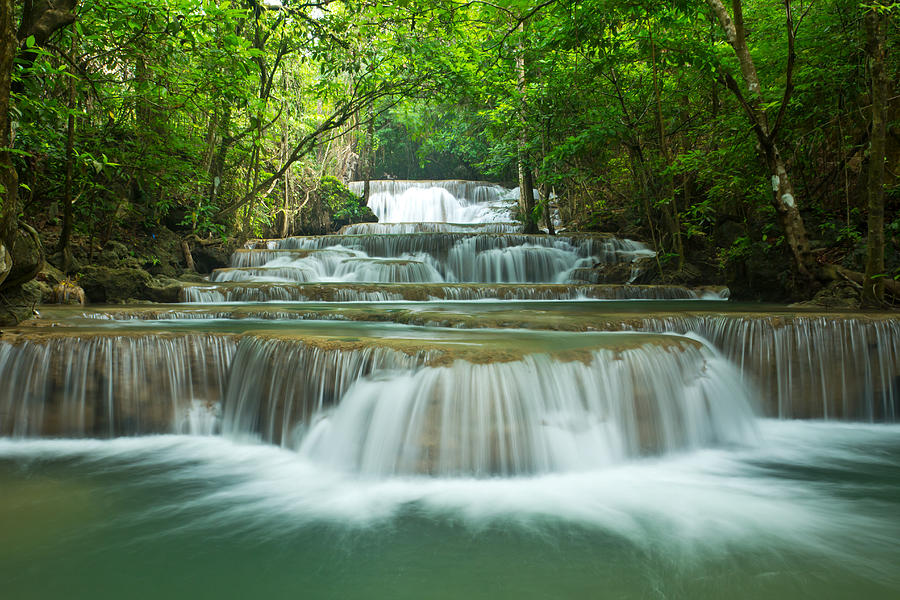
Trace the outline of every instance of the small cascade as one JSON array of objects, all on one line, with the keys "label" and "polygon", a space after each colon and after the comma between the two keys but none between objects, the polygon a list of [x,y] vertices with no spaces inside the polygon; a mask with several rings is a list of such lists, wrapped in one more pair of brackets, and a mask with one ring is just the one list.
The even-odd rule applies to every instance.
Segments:
[{"label": "small cascade", "polygon": [[348,250],[343,252],[337,249],[317,250],[287,250],[271,248],[273,249],[238,249],[232,255],[230,268],[240,268],[263,267],[269,264],[288,264],[294,261],[307,258],[313,255],[325,254],[320,260],[326,260],[328,255],[334,256],[341,255],[346,258],[354,257],[358,253]]},{"label": "small cascade", "polygon": [[457,301],[490,300],[650,300],[699,299],[709,292],[677,286],[544,284],[496,284],[359,284],[307,284],[303,285],[275,282],[238,282],[213,285],[197,284],[182,288],[182,301],[189,303],[212,304],[230,302],[367,302],[452,300]]},{"label": "small cascade", "polygon": [[447,367],[427,368],[412,372],[390,373],[358,381],[338,406],[312,425],[299,450],[314,461],[373,476],[424,474],[439,476],[511,476],[590,469],[649,454],[658,454],[717,444],[739,444],[753,440],[754,424],[750,398],[742,392],[737,373],[725,362],[694,346],[665,350],[650,346],[618,352],[596,351],[589,362],[559,362],[545,355],[528,356],[523,361],[475,366],[460,360]]},{"label": "small cascade", "polygon": [[[210,278],[213,283],[241,282],[246,283],[422,283],[519,283],[523,284],[584,283],[576,274],[599,264],[633,264],[654,254],[641,243],[604,236],[551,236],[475,232],[456,230],[446,232],[316,236],[254,242],[247,248],[235,251],[230,269],[216,269]],[[301,299],[302,294],[276,292],[275,300]],[[661,292],[653,297],[668,297]],[[513,297],[528,298],[527,293]],[[257,301],[245,296],[244,301]],[[677,297],[693,297],[690,293]]]},{"label": "small cascade", "polygon": [[155,433],[211,434],[215,431],[235,342],[229,337],[198,335],[172,337],[153,336],[124,336],[56,337],[38,342],[0,343],[0,435],[29,436],[101,437]]},{"label": "small cascade", "polygon": [[509,234],[521,233],[522,227],[519,223],[467,223],[461,224],[437,222],[419,222],[417,223],[363,223],[347,225],[340,230],[339,235],[380,235],[426,233],[486,233]]},{"label": "small cascade", "polygon": [[[509,201],[504,199],[507,189],[493,183],[456,180],[428,181],[376,180],[370,182],[368,205],[381,223],[404,223],[427,222],[464,223],[511,222]],[[349,189],[359,196],[363,195],[365,182],[350,182]]]},{"label": "small cascade", "polygon": [[900,417],[900,321],[893,319],[873,319],[819,316],[700,315],[645,318],[639,324],[631,323],[626,327],[643,331],[695,333],[707,339],[740,368],[746,380],[761,391],[766,414],[783,418],[809,418],[877,421],[897,421]]},{"label": "small cascade", "polygon": [[295,448],[315,416],[339,403],[351,387],[360,379],[385,371],[410,371],[423,364],[430,355],[425,351],[410,355],[383,347],[368,347],[350,350],[330,350],[286,340],[251,338],[240,344],[232,365],[225,405],[224,433],[232,437],[253,436],[269,443]]}]

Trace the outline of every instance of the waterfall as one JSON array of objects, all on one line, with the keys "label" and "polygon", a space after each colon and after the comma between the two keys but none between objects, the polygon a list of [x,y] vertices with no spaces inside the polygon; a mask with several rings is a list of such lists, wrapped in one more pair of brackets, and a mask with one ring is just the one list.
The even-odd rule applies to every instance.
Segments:
[{"label": "waterfall", "polygon": [[[522,474],[596,467],[634,457],[723,443],[743,443],[753,439],[753,400],[738,383],[738,374],[716,353],[691,339],[671,336],[594,337],[591,343],[612,345],[582,353],[514,353],[492,350],[496,338],[477,336],[469,342],[484,345],[497,360],[480,363],[444,355],[447,350],[427,350],[428,343],[403,351],[372,344],[341,345],[342,337],[311,342],[250,334],[239,336],[221,334],[165,336],[143,334],[74,336],[0,343],[0,373],[8,383],[0,392],[0,433],[18,436],[104,437],[169,432],[249,437],[291,448],[317,460],[365,473],[428,473],[446,475]],[[565,344],[584,341],[583,336],[556,333]]]},{"label": "waterfall", "polygon": [[534,285],[450,284],[331,284],[327,285],[309,284],[304,285],[258,282],[235,282],[228,284],[211,285],[199,284],[184,287],[181,292],[183,302],[209,304],[231,302],[366,302],[450,300],[459,301],[496,299],[503,300],[633,300],[700,299],[703,293],[679,286],[543,284]]},{"label": "waterfall", "polygon": [[231,367],[225,406],[224,433],[232,437],[253,436],[267,442],[290,447],[295,446],[309,424],[317,414],[341,402],[347,391],[360,379],[385,370],[410,370],[424,363],[429,356],[426,351],[410,355],[392,349],[372,347],[349,350],[326,350],[296,342],[251,337],[240,344]]},{"label": "waterfall", "polygon": [[419,222],[415,223],[364,223],[347,225],[340,230],[339,235],[377,235],[400,234],[429,233],[491,233],[508,234],[521,233],[522,226],[517,223],[471,223],[459,224],[439,222]]},{"label": "waterfall", "polygon": [[624,327],[645,331],[693,332],[706,338],[741,369],[747,381],[761,389],[767,414],[784,418],[811,418],[897,421],[900,416],[900,321],[893,319],[870,319],[855,317],[805,316],[703,315],[655,317],[643,319],[640,323],[629,323]]},{"label": "waterfall", "polygon": [[[457,180],[431,181],[376,180],[370,182],[368,205],[381,223],[404,223],[427,222],[464,223],[511,222],[510,202],[503,199],[507,190],[499,185],[489,183]],[[349,189],[358,195],[363,194],[364,182],[350,182]]]},{"label": "waterfall", "polygon": [[648,454],[658,454],[715,444],[745,443],[753,439],[754,423],[750,397],[742,391],[737,374],[725,361],[691,346],[667,352],[651,346],[616,352],[607,350],[594,352],[590,362],[560,362],[545,355],[532,355],[511,363],[474,365],[459,360],[448,367],[428,368],[359,380],[339,405],[315,424],[299,448],[301,453],[318,462],[369,475],[428,474],[439,476],[508,476],[589,469]]},{"label": "waterfall", "polygon": [[201,434],[212,434],[214,430],[235,342],[229,337],[202,335],[177,336],[125,336],[56,337],[38,342],[0,343],[0,435],[31,436],[104,437],[167,432]]},{"label": "waterfall", "polygon": [[[255,243],[234,253],[230,268],[214,270],[211,282],[276,283],[550,283],[591,284],[589,273],[594,265],[630,265],[655,254],[641,243],[604,236],[555,236],[485,233],[476,228],[457,227],[445,228],[419,227],[433,223],[401,228],[404,233],[338,235],[288,238],[281,240]],[[278,291],[275,300],[299,299],[303,294]],[[695,297],[688,292],[679,297]],[[663,293],[652,297],[668,297]],[[254,301],[247,295],[244,301]]]}]

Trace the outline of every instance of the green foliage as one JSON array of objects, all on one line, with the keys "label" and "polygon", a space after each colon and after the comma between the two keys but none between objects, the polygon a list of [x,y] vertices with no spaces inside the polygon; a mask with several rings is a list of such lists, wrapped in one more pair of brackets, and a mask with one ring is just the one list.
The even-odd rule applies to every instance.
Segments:
[{"label": "green foliage", "polygon": [[363,217],[367,212],[367,207],[361,204],[361,199],[350,191],[341,181],[334,177],[326,176],[320,180],[318,192],[334,221],[351,221]]},{"label": "green foliage", "polygon": [[[771,205],[771,187],[740,100],[725,86],[726,76],[741,77],[735,55],[704,2],[664,2],[501,0],[475,3],[402,0],[292,4],[269,10],[258,3],[193,0],[90,0],[80,3],[76,24],[58,33],[47,48],[23,41],[34,61],[19,59],[10,114],[15,134],[14,157],[27,216],[39,220],[64,199],[69,115],[75,118],[73,190],[77,232],[101,237],[112,227],[150,231],[162,225],[202,235],[269,234],[282,215],[311,210],[304,192],[315,188],[334,220],[359,219],[366,209],[339,182],[351,176],[352,155],[372,154],[376,176],[490,178],[513,184],[520,157],[534,170],[537,182],[553,190],[560,213],[571,226],[625,228],[658,242],[664,252],[704,252],[726,264],[784,252],[783,236]],[[783,4],[744,0],[744,16],[762,89],[748,99],[764,109],[770,124],[784,108],[778,146],[790,169],[807,228],[826,246],[847,250],[860,243],[864,234],[868,85],[860,17],[874,3],[840,0],[795,4],[796,54],[789,103],[784,107],[789,53]],[[888,41],[888,72],[900,72],[895,35]],[[900,211],[896,183],[886,191],[887,215]],[[722,233],[722,223],[738,224],[740,232]],[[878,3],[878,10],[896,11],[896,3]],[[281,169],[295,149],[302,158]],[[896,220],[888,226],[888,238],[897,238]],[[368,118],[374,118],[373,136],[366,135]]]}]

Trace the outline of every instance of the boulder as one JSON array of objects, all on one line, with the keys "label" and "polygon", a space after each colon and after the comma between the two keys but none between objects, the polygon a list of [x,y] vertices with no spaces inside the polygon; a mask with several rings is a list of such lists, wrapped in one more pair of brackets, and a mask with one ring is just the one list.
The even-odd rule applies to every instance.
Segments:
[{"label": "boulder", "polygon": [[12,259],[4,244],[0,243],[0,285],[7,277],[12,268]]},{"label": "boulder", "polygon": [[36,306],[41,302],[42,296],[41,286],[35,281],[29,281],[21,285],[4,289],[0,298],[0,325],[13,325],[37,315]]},{"label": "boulder", "polygon": [[84,290],[87,300],[92,303],[123,303],[132,299],[144,298],[147,290],[151,284],[151,277],[144,269],[124,267],[116,268],[92,265],[83,267],[79,281],[80,287]]},{"label": "boulder", "polygon": [[[11,248],[7,247],[8,256],[11,260],[11,266],[0,284],[0,289],[7,290],[21,285],[33,279],[44,265],[44,251],[38,233],[31,227],[21,223],[16,234],[16,238]],[[0,273],[4,269],[0,265]]]},{"label": "boulder", "polygon": [[180,294],[184,284],[180,281],[166,277],[160,277],[155,279],[146,287],[143,297],[154,302],[165,303],[178,303],[180,300]]},{"label": "boulder", "polygon": [[229,266],[231,253],[230,243],[227,248],[225,244],[214,244],[212,245],[198,245],[192,248],[191,251],[195,267],[198,273],[203,273],[207,274],[218,268],[224,268]]}]

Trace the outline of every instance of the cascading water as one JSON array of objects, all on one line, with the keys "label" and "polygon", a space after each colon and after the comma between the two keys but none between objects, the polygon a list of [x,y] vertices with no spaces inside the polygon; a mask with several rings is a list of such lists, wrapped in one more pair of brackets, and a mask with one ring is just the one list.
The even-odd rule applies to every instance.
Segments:
[{"label": "cascading water", "polygon": [[[428,222],[459,223],[485,223],[490,222],[507,223],[512,221],[509,201],[503,199],[507,189],[492,183],[454,180],[442,181],[405,181],[387,180],[370,182],[368,205],[381,223],[405,223]],[[351,191],[362,197],[365,182],[350,182]]]},{"label": "cascading water", "polygon": [[199,336],[120,336],[56,337],[36,343],[0,343],[0,435],[33,436],[105,437],[166,432],[198,434],[212,434],[216,429],[228,369],[235,343],[229,337]]},{"label": "cascading water", "polygon": [[[230,269],[217,269],[210,278],[213,284],[242,283],[282,284],[275,287],[209,286],[204,289],[187,289],[183,299],[189,302],[325,300],[346,301],[412,299],[416,292],[396,292],[340,290],[330,293],[304,290],[302,284],[489,284],[522,283],[594,285],[592,269],[595,265],[634,264],[655,254],[640,242],[605,236],[567,236],[523,235],[499,207],[508,203],[506,189],[494,184],[457,181],[414,182],[402,181],[372,181],[369,204],[381,222],[346,226],[339,235],[290,238],[249,243],[248,247],[234,252]],[[640,291],[576,293],[567,290],[554,294],[542,289],[533,299],[615,298],[699,297],[696,292],[686,289],[681,293]],[[445,292],[428,294],[420,299],[437,298],[483,299],[500,297],[529,299],[527,288],[498,297],[493,287],[467,293],[451,287]],[[357,181],[350,188],[360,193],[363,185]],[[636,266],[628,284],[639,273]],[[295,284],[294,290],[283,285]]]},{"label": "cascading water", "polygon": [[520,361],[476,366],[459,360],[449,366],[383,376],[358,382],[333,411],[314,425],[299,449],[301,454],[317,462],[374,476],[427,473],[438,476],[518,475],[593,469],[650,453],[657,454],[721,443],[746,443],[754,438],[750,397],[740,394],[736,372],[724,361],[688,346],[665,351],[650,347],[621,352],[596,351],[587,363],[556,361],[545,355],[529,356]]},{"label": "cascading water", "polygon": [[[368,343],[344,342],[341,336],[284,339],[254,332],[253,323],[245,323],[241,334],[132,335],[112,334],[0,342],[0,373],[9,383],[0,393],[0,432],[17,436],[53,435],[110,437],[164,432],[206,434],[220,431],[234,439],[253,438],[296,449],[317,462],[372,475],[428,473],[435,475],[519,475],[595,468],[650,453],[658,454],[722,443],[747,443],[753,441],[753,399],[735,392],[738,373],[713,351],[690,339],[666,335],[557,334],[549,338],[524,333],[512,336],[504,349],[492,331],[434,333],[452,345],[436,349],[410,338],[399,350]],[[482,363],[456,357],[458,343],[493,362]],[[383,333],[416,335],[396,327]],[[552,354],[527,349],[528,345],[551,350]]]},{"label": "cascading water", "polygon": [[[274,242],[261,249],[243,249],[233,255],[231,268],[217,270],[211,278],[213,282],[241,281],[276,282],[287,280],[305,283],[339,282],[424,283],[567,283],[576,271],[588,269],[595,264],[631,263],[654,254],[638,242],[607,237],[555,237],[458,231],[347,235],[289,238]],[[381,265],[394,265],[393,271],[385,272]],[[408,231],[407,226],[401,225],[399,230]]]},{"label": "cascading water", "polygon": [[206,282],[184,287],[187,302],[232,304],[46,310],[44,320],[0,333],[0,576],[9,597],[122,598],[137,593],[156,598],[207,595],[222,599],[252,596],[496,598],[500,597],[895,598],[899,592],[900,428],[859,422],[896,421],[900,396],[900,326],[893,316],[732,314],[697,298],[722,289],[632,285],[654,253],[637,242],[596,235],[524,236],[508,221],[508,192],[492,184],[456,182],[371,182],[370,205],[383,222],[348,226],[338,235],[252,242]]}]

